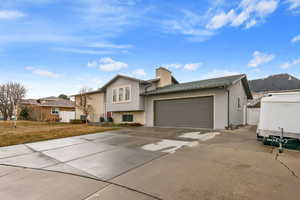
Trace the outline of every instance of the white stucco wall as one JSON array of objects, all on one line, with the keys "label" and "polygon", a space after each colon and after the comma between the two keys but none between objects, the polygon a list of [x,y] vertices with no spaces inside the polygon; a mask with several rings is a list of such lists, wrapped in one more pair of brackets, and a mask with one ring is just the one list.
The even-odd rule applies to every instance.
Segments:
[{"label": "white stucco wall", "polygon": [[222,89],[213,89],[215,90],[196,91],[182,92],[178,93],[166,94],[151,96],[147,96],[145,100],[145,111],[146,121],[145,125],[148,126],[154,126],[154,115],[153,110],[154,112],[153,101],[156,100],[164,99],[181,98],[193,97],[208,96],[214,96],[214,129],[224,129],[227,125],[227,94],[226,90]]},{"label": "white stucco wall", "polygon": [[[238,81],[238,82],[228,88],[230,92],[230,115],[230,124],[237,125],[241,125],[243,124],[244,110],[244,106],[247,105],[247,98],[243,85],[241,81]],[[241,106],[242,107],[238,108],[238,98],[240,98],[240,102]]]}]

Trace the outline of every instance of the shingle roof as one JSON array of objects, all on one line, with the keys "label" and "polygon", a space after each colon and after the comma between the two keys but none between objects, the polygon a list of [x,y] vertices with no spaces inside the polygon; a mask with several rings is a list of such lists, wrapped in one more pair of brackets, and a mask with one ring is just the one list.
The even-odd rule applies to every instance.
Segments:
[{"label": "shingle roof", "polygon": [[184,83],[171,85],[156,89],[157,90],[149,91],[142,94],[146,96],[149,95],[153,95],[169,93],[180,92],[194,90],[208,89],[222,87],[226,87],[232,85],[235,81],[242,80],[245,90],[247,94],[248,98],[252,98],[252,96],[251,92],[249,88],[248,82],[245,74],[241,74],[237,75],[222,77],[190,82]]},{"label": "shingle roof", "polygon": [[75,102],[69,100],[65,100],[61,99],[59,100],[51,101],[41,102],[40,106],[47,107],[63,107],[74,108],[75,106]]},{"label": "shingle roof", "polygon": [[[57,107],[74,108],[76,103],[70,100],[60,99],[62,98],[58,98],[55,100],[47,100],[39,101],[35,99],[23,99],[21,102],[21,104],[26,105],[34,105],[46,107]],[[41,98],[44,99],[50,99],[48,98]]]},{"label": "shingle roof", "polygon": [[20,103],[23,104],[29,104],[34,105],[39,104],[36,99],[22,99]]}]

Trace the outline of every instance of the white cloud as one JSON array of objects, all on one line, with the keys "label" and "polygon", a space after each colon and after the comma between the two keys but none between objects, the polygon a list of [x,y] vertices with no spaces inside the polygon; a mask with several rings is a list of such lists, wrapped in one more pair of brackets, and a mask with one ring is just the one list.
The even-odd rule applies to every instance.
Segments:
[{"label": "white cloud", "polygon": [[293,43],[300,42],[300,35],[296,35],[298,36],[293,37],[291,41]]},{"label": "white cloud", "polygon": [[291,4],[289,6],[289,10],[294,10],[300,8],[300,0],[286,0],[286,3]]},{"label": "white cloud", "polygon": [[283,63],[280,67],[283,69],[286,69],[291,67],[295,65],[299,65],[300,63],[300,58],[298,59],[296,59],[290,62]]},{"label": "white cloud", "polygon": [[186,64],[182,67],[186,70],[193,71],[195,71],[203,64],[201,63],[192,63],[188,64]]},{"label": "white cloud", "polygon": [[0,10],[0,20],[3,19],[14,19],[22,17],[26,16],[25,15],[25,14],[19,11],[13,10]]},{"label": "white cloud", "polygon": [[118,71],[120,70],[128,67],[128,64],[124,63],[125,62],[116,61],[111,58],[107,57],[103,58],[102,57],[99,61],[99,69],[103,71],[109,72],[114,71]]},{"label": "white cloud", "polygon": [[179,18],[168,20],[163,21],[163,25],[165,30],[168,32],[178,33],[183,35],[188,36],[188,39],[193,42],[201,42],[206,40],[211,37],[214,33],[203,26],[203,18],[202,16],[197,14],[190,11],[184,10],[182,13],[184,14]]},{"label": "white cloud", "polygon": [[146,73],[144,69],[137,69],[132,72],[132,73],[134,76],[141,77],[146,76]]},{"label": "white cloud", "polygon": [[276,57],[272,54],[263,53],[258,51],[255,51],[252,56],[253,56],[253,57],[248,64],[249,67],[258,67],[260,65],[267,63],[271,61]]},{"label": "white cloud", "polygon": [[30,71],[34,74],[38,75],[39,76],[52,78],[56,78],[60,77],[60,75],[56,73],[48,71],[49,70],[39,69],[35,68],[31,66],[27,66],[26,68],[25,66],[25,69]]},{"label": "white cloud", "polygon": [[97,55],[113,54],[115,52],[109,51],[100,51],[96,50],[84,49],[68,48],[54,48],[54,50],[70,53],[81,54]]},{"label": "white cloud", "polygon": [[260,22],[263,22],[265,18],[276,10],[278,6],[278,0],[243,0],[236,9],[232,9],[226,13],[224,11],[218,13],[212,17],[206,27],[209,29],[218,29],[228,25],[235,27],[238,27],[244,25],[246,29],[254,26]]},{"label": "white cloud", "polygon": [[248,29],[256,25],[257,24],[257,20],[253,19],[251,21],[247,22],[245,28]]},{"label": "white cloud", "polygon": [[234,10],[230,10],[228,13],[222,12],[212,17],[211,21],[207,25],[206,27],[209,29],[217,29],[222,27],[226,25],[235,19],[236,15]]},{"label": "white cloud", "polygon": [[89,61],[87,65],[87,67],[94,68],[98,66],[98,62],[96,61]]},{"label": "white cloud", "polygon": [[178,69],[182,67],[182,66],[183,65],[179,64],[173,63],[175,64],[169,64],[163,65],[165,68],[170,69],[175,68],[173,69]]},{"label": "white cloud", "polygon": [[224,70],[220,70],[214,69],[213,71],[206,74],[202,76],[201,75],[201,79],[207,79],[221,77],[235,75],[240,74],[240,73],[232,71]]},{"label": "white cloud", "polygon": [[149,10],[142,4],[136,5],[139,3],[138,0],[125,0],[127,1],[121,0],[78,0],[77,3],[78,7],[76,9],[81,15],[86,24],[93,27],[94,29],[98,29],[99,31],[107,36],[113,36],[117,35],[122,32],[127,28],[136,24],[141,20],[143,15]]},{"label": "white cloud", "polygon": [[124,44],[116,44],[104,42],[102,43],[96,43],[89,45],[89,47],[98,48],[105,48],[120,49],[126,49],[134,47],[132,45]]}]

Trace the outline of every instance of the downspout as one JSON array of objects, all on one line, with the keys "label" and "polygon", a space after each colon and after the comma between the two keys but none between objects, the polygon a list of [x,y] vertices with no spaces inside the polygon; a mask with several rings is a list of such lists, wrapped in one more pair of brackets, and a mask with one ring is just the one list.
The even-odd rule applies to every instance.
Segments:
[{"label": "downspout", "polygon": [[230,91],[227,87],[226,89],[227,93],[227,127],[230,128]]}]

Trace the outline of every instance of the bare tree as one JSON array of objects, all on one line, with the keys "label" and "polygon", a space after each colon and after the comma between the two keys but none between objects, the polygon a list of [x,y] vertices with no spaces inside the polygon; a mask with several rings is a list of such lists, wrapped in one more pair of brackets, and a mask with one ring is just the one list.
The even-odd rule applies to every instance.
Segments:
[{"label": "bare tree", "polygon": [[[0,85],[0,112],[2,113],[4,120],[11,119],[13,115],[14,116],[16,121],[18,110],[18,106],[21,100],[21,99],[25,97],[26,91],[25,87],[19,83],[11,82],[8,83]],[[16,126],[16,123],[13,125]]]},{"label": "bare tree", "polygon": [[80,110],[81,110],[85,117],[86,124],[87,122],[88,124],[88,119],[90,115],[93,110],[93,106],[89,103],[89,101],[91,98],[88,94],[92,89],[84,87],[85,88],[80,89],[79,94],[80,95],[76,97],[76,104],[75,106]]}]

